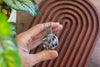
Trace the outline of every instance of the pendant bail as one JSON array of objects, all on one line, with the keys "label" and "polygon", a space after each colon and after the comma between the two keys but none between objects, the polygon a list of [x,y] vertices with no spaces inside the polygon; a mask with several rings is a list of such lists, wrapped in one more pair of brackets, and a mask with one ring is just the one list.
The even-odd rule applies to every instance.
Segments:
[{"label": "pendant bail", "polygon": [[51,28],[46,28],[46,30],[47,34],[52,34],[52,23],[49,24],[51,24],[50,27]]}]

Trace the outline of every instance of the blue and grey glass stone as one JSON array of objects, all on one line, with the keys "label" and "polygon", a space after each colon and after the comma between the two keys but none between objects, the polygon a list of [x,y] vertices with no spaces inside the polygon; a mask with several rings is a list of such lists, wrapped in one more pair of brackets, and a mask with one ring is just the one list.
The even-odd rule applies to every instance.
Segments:
[{"label": "blue and grey glass stone", "polygon": [[58,43],[58,39],[57,36],[52,33],[52,23],[50,28],[46,28],[46,33],[47,33],[43,40],[43,47],[49,50],[51,50],[55,49],[58,45],[59,41]]},{"label": "blue and grey glass stone", "polygon": [[43,47],[49,50],[51,50],[55,49],[58,45],[58,39],[56,35],[52,34],[48,34],[44,37],[43,42]]}]

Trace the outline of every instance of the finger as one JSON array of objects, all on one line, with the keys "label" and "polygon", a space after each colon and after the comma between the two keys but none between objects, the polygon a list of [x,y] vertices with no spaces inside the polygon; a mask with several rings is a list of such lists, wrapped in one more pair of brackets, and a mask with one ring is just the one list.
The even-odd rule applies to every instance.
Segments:
[{"label": "finger", "polygon": [[[29,48],[30,50],[35,48],[40,45],[41,45],[41,44],[43,41],[43,39],[46,34],[45,30],[44,32],[40,33],[37,37],[35,37],[31,43],[28,45],[30,45]],[[53,33],[56,34],[58,34],[62,29],[63,28],[62,25],[57,26],[59,27],[53,29]]]},{"label": "finger", "polygon": [[57,28],[53,29],[53,33],[56,33],[57,31],[61,31],[63,27],[62,25],[58,26]]},{"label": "finger", "polygon": [[[47,28],[51,26],[51,22],[48,23],[40,24],[39,24],[33,27],[24,33],[27,34],[24,36],[28,36],[27,35],[31,37],[34,37],[35,36],[44,30],[46,29],[44,28]],[[52,22],[52,28],[55,28],[59,26],[59,23],[56,23]]]},{"label": "finger", "polygon": [[[37,35],[38,34],[43,31],[46,29],[44,28],[47,28],[51,26],[51,22],[47,23],[41,24],[39,24],[33,27],[27,31],[22,33],[18,35],[17,35],[15,39],[23,43],[28,44],[30,40],[31,42],[34,36],[36,37]],[[52,22],[52,28],[55,28],[59,26],[61,24]],[[44,27],[44,25],[45,25],[45,26]]]},{"label": "finger", "polygon": [[35,48],[41,44],[43,40],[43,37],[37,39],[34,41],[30,43],[32,44],[29,44],[29,49],[31,50]]},{"label": "finger", "polygon": [[[43,40],[43,39],[45,35],[42,35],[32,41],[29,45],[29,49],[31,50],[42,44]],[[60,30],[58,31],[59,30],[54,30],[56,31],[52,33],[57,34],[61,31]],[[58,27],[58,29],[59,29],[59,28]]]},{"label": "finger", "polygon": [[40,38],[45,36],[46,35],[46,31],[44,31],[40,33],[35,37],[34,36],[33,41]]},{"label": "finger", "polygon": [[[57,26],[59,27],[53,28],[53,30],[52,30],[54,34],[55,34],[61,31],[63,27],[62,25]],[[35,40],[41,37],[46,35],[46,31],[44,31],[39,34],[37,35],[39,36],[34,37],[33,41],[34,40]]]},{"label": "finger", "polygon": [[[30,50],[33,49],[42,44],[43,40],[43,39],[45,35],[43,35],[46,34],[45,32],[42,33],[45,33],[43,34],[40,34],[39,36],[34,39],[33,40],[29,45],[31,46],[29,48]],[[58,34],[61,30],[61,27],[58,28],[53,31],[54,34]]]},{"label": "finger", "polygon": [[31,55],[31,61],[34,65],[34,62],[36,64],[42,61],[44,61],[56,58],[58,55],[57,51],[53,50],[45,50],[43,51],[33,55],[31,53],[30,57]]}]

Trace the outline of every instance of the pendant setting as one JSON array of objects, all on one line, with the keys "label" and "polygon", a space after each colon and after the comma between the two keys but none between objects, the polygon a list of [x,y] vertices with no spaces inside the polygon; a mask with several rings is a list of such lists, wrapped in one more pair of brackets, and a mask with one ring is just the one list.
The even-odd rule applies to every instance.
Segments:
[{"label": "pendant setting", "polygon": [[51,50],[55,49],[58,45],[59,44],[58,37],[54,34],[52,34],[52,28],[47,28],[46,30],[47,34],[46,35],[43,39],[43,47],[49,50]]}]

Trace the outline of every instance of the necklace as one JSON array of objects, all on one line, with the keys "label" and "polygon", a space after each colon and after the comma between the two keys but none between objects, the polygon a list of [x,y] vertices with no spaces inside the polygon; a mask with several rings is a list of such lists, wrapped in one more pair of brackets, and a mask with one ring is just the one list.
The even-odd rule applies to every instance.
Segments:
[{"label": "necklace", "polygon": [[49,50],[51,50],[55,49],[58,45],[58,39],[56,35],[52,33],[52,23],[50,28],[46,28],[46,33],[47,33],[43,40],[43,47]]}]

